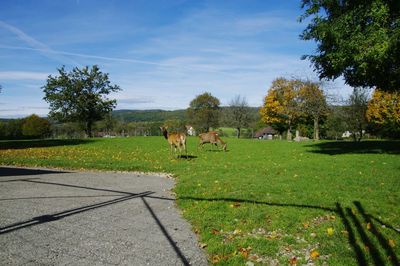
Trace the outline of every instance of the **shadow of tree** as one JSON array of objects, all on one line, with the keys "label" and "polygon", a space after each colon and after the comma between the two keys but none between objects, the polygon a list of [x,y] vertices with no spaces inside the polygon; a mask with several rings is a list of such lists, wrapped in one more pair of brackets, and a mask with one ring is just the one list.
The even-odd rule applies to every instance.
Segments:
[{"label": "shadow of tree", "polygon": [[[209,198],[187,197],[180,197],[179,200],[188,200],[201,201],[220,202],[218,201],[237,203],[245,203],[258,204],[270,206],[284,207],[316,209],[333,212],[333,213],[337,214],[345,228],[348,235],[348,242],[355,254],[359,266],[360,265],[369,265],[368,257],[370,258],[374,265],[392,265],[396,266],[400,265],[399,259],[390,243],[379,230],[374,221],[381,224],[399,234],[400,232],[392,226],[382,222],[371,214],[367,214],[360,202],[354,200],[353,204],[359,212],[354,212],[353,208],[347,207],[344,209],[339,202],[335,202],[335,208],[320,206],[287,203],[267,202],[230,198]],[[370,224],[370,229],[363,224],[366,222]],[[380,250],[385,251],[386,255]]]},{"label": "shadow of tree", "polygon": [[17,149],[36,148],[45,147],[62,146],[77,145],[91,143],[96,141],[98,140],[92,139],[66,139],[68,140],[60,139],[55,139],[53,140],[14,140],[0,141],[0,150],[11,149]]},{"label": "shadow of tree", "polygon": [[50,170],[36,169],[18,168],[14,167],[0,167],[0,175],[1,177],[10,176],[15,176],[34,175],[53,174],[65,173],[69,173],[65,171]]},{"label": "shadow of tree", "polygon": [[390,154],[400,154],[400,141],[364,141],[360,142],[340,141],[331,141],[329,142],[324,142],[307,145],[307,147],[311,148],[308,152],[316,153],[332,155],[345,154],[379,154],[383,153]]}]

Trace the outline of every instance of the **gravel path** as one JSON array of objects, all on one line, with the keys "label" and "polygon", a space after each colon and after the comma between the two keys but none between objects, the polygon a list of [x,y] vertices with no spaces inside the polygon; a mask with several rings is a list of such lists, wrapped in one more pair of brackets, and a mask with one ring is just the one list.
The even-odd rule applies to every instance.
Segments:
[{"label": "gravel path", "polygon": [[54,170],[0,167],[0,265],[207,265],[206,256],[198,246],[197,238],[190,226],[181,216],[174,204],[174,198],[170,191],[175,181],[164,176],[113,172],[63,172]]}]

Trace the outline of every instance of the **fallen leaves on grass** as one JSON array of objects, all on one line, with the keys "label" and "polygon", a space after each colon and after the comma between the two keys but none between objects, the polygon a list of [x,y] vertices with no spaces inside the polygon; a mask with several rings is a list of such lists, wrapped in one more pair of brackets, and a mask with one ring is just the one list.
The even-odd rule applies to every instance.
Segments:
[{"label": "fallen leaves on grass", "polygon": [[390,247],[395,247],[396,245],[395,241],[391,239],[390,240],[389,238],[388,243]]},{"label": "fallen leaves on grass", "polygon": [[241,255],[246,259],[248,258],[249,254],[252,249],[252,247],[250,246],[246,247],[248,248],[244,248],[242,247],[238,249],[240,250],[238,250]]},{"label": "fallen leaves on grass", "polygon": [[297,258],[298,257],[294,256],[293,257],[288,260],[290,261],[288,261],[290,265],[297,265]]},{"label": "fallen leaves on grass", "polygon": [[241,204],[237,202],[238,203],[230,204],[231,209],[232,208],[237,208],[241,206]]},{"label": "fallen leaves on grass", "polygon": [[243,232],[239,229],[236,229],[233,231],[233,235],[239,235]]},{"label": "fallen leaves on grass", "polygon": [[320,255],[320,253],[316,250],[315,249],[311,251],[310,254],[310,258],[314,260],[318,258]]},{"label": "fallen leaves on grass", "polygon": [[334,221],[336,218],[336,216],[327,214],[326,215],[320,216],[314,218],[311,223],[314,225],[318,226],[319,225],[326,222],[330,221]]},{"label": "fallen leaves on grass", "polygon": [[215,235],[219,234],[221,232],[217,229],[213,228],[211,231],[212,234]]},{"label": "fallen leaves on grass", "polygon": [[367,228],[367,230],[371,230],[372,226],[370,222],[368,222],[366,226]]},{"label": "fallen leaves on grass", "polygon": [[327,232],[328,236],[332,236],[334,233],[334,229],[332,227],[328,227],[330,228],[327,228]]},{"label": "fallen leaves on grass", "polygon": [[199,243],[199,247],[203,249],[207,247],[208,245],[205,243]]},{"label": "fallen leaves on grass", "polygon": [[316,264],[317,257],[319,262],[323,265],[327,264],[330,255],[321,255],[318,250],[319,246],[319,243],[315,244],[309,244],[303,248],[299,248],[292,245],[286,245],[280,248],[279,252],[275,254],[277,258],[285,258],[289,265],[306,265],[310,266]]},{"label": "fallen leaves on grass", "polygon": [[214,264],[218,263],[221,259],[222,258],[218,255],[214,255],[214,257],[213,255],[211,260],[213,264]]}]

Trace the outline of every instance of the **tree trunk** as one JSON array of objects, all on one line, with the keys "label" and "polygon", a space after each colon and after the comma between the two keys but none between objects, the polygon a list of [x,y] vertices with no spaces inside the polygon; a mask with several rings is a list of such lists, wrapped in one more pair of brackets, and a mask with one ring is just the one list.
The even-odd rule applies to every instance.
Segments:
[{"label": "tree trunk", "polygon": [[315,141],[319,140],[319,124],[318,117],[315,117],[314,120],[314,139]]},{"label": "tree trunk", "polygon": [[85,130],[88,137],[91,138],[92,138],[92,122],[90,121],[89,120],[86,124],[86,130]]},{"label": "tree trunk", "polygon": [[240,132],[241,134],[240,130],[240,126],[238,129],[237,127],[237,137],[239,140],[240,137]]},{"label": "tree trunk", "polygon": [[361,128],[359,131],[359,136],[358,141],[359,143],[362,139],[363,135],[363,131]]}]

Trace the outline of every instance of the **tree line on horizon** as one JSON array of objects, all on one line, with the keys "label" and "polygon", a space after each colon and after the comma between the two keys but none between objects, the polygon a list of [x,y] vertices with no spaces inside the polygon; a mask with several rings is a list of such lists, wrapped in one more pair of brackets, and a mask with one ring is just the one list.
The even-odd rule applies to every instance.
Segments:
[{"label": "tree line on horizon", "polygon": [[[188,109],[172,111],[155,110],[143,111],[116,111],[108,113],[102,120],[95,121],[92,126],[92,135],[96,137],[129,136],[160,136],[159,126],[168,126],[170,131],[186,131],[188,125],[193,126],[197,134],[211,129],[218,130],[223,136],[251,138],[257,130],[270,125],[278,134],[290,139],[295,130],[299,131],[301,135],[313,139],[342,139],[342,134],[347,131],[352,132],[351,138],[360,141],[367,131],[369,136],[395,139],[400,138],[399,115],[399,110],[400,97],[399,93],[389,93],[378,90],[374,91],[371,98],[365,90],[355,89],[348,99],[341,105],[328,101],[320,83],[292,79],[278,78],[273,82],[264,99],[264,103],[261,108],[249,107],[245,98],[239,95],[232,99],[229,106],[219,106],[219,100],[207,92],[195,97]],[[87,137],[85,130],[85,123],[73,122],[62,122],[32,115],[25,118],[0,121],[0,139],[66,138],[80,138]],[[136,120],[132,114],[140,114]],[[233,128],[229,132],[221,128]],[[206,102],[211,99],[211,103]],[[398,103],[395,105],[389,103]]]},{"label": "tree line on horizon", "polygon": [[[170,129],[182,130],[184,125],[191,123],[199,133],[222,126],[236,128],[236,136],[240,138],[242,128],[257,128],[268,125],[273,127],[281,134],[285,134],[289,140],[294,130],[298,130],[305,136],[309,136],[313,139],[339,137],[341,132],[346,130],[351,131],[354,140],[361,140],[366,131],[381,137],[399,138],[400,131],[400,5],[394,0],[352,1],[335,1],[301,0],[304,12],[299,21],[310,20],[299,39],[316,41],[318,47],[314,55],[304,55],[302,59],[309,59],[321,80],[333,80],[341,76],[345,79],[346,83],[355,89],[343,106],[329,105],[320,82],[280,77],[274,80],[265,98],[259,113],[261,119],[257,119],[251,112],[245,98],[239,95],[232,99],[223,117],[219,99],[206,92],[195,97],[190,103],[187,112],[188,121],[173,119],[162,122],[170,125]],[[0,138],[39,137],[58,136],[76,134],[83,130],[85,136],[92,137],[94,129],[99,129],[103,132],[118,132],[122,135],[130,134],[133,127],[136,134],[152,134],[157,122],[139,125],[121,122],[112,117],[111,112],[116,107],[116,100],[107,98],[109,94],[121,90],[118,85],[112,85],[107,74],[100,71],[99,67],[95,65],[91,67],[74,68],[68,73],[63,66],[58,70],[58,76],[49,76],[43,88],[45,95],[43,99],[50,104],[49,123],[34,115],[21,120],[0,123]],[[42,132],[33,132],[38,125],[44,128]],[[373,93],[370,99],[367,91],[372,89]]]}]

